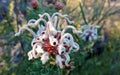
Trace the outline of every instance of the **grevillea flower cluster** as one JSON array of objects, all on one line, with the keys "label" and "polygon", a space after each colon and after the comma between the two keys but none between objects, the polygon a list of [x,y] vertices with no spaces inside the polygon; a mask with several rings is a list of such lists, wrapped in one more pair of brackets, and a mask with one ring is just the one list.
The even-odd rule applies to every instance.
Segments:
[{"label": "grevillea flower cluster", "polygon": [[[42,64],[46,64],[50,59],[50,57],[52,57],[56,60],[54,61],[61,69],[63,68],[67,68],[71,69],[72,67],[72,65],[70,63],[70,53],[71,53],[75,52],[79,50],[79,44],[76,42],[75,42],[73,37],[72,34],[68,33],[67,31],[68,29],[72,29],[73,33],[79,35],[83,40],[87,40],[91,41],[97,39],[97,29],[98,27],[94,25],[86,25],[81,27],[82,31],[83,29],[83,34],[74,27],[75,26],[69,25],[74,23],[75,22],[68,20],[70,19],[66,16],[68,15],[62,15],[61,13],[55,12],[51,17],[48,13],[40,14],[39,15],[39,19],[36,20],[34,19],[29,20],[27,25],[22,26],[24,27],[19,27],[19,31],[14,35],[16,36],[20,35],[23,30],[27,30],[33,35],[33,39],[31,43],[32,48],[33,49],[28,52],[28,60],[33,60],[39,58],[42,62]],[[63,28],[61,28],[61,24],[62,20],[64,20],[69,24]],[[28,27],[35,27],[39,29],[37,30],[39,31],[35,32],[31,29]]]},{"label": "grevillea flower cluster", "polygon": [[98,30],[96,29],[100,28],[100,26],[94,25],[83,25],[85,26],[81,26],[81,30],[84,32],[79,36],[85,41],[89,41],[90,42],[98,39]]},{"label": "grevillea flower cluster", "polygon": [[[82,32],[77,31],[75,27],[70,25],[68,25],[62,29],[61,28],[61,20],[65,20],[68,24],[72,24],[75,22],[68,20],[70,19],[66,16],[68,15],[63,15],[57,12],[55,13],[51,16],[47,13],[41,14],[43,15],[39,14],[39,19],[36,20],[34,19],[29,20],[28,24],[23,26],[24,27],[19,27],[19,31],[14,35],[16,36],[20,35],[23,30],[28,30],[34,37],[31,43],[32,48],[33,49],[28,52],[28,59],[31,60],[35,59],[40,58],[40,59],[42,62],[42,64],[46,64],[50,58],[51,56],[55,58],[55,63],[61,68],[69,68],[71,69],[72,67],[70,63],[70,58],[69,54],[73,52],[75,52],[79,50],[79,46],[78,43],[75,42],[73,37],[72,34],[65,32],[69,29],[72,29],[73,33],[78,34]],[[38,29],[38,31],[36,33],[31,29],[28,27],[37,27]]]}]

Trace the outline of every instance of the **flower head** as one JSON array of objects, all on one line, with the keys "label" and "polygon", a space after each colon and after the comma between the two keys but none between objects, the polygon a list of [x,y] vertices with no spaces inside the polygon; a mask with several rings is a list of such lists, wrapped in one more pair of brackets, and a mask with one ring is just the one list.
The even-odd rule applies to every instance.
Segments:
[{"label": "flower head", "polygon": [[91,42],[92,41],[97,40],[98,36],[98,32],[97,29],[101,27],[100,26],[92,25],[85,25],[81,27],[81,30],[83,30],[83,32],[80,36],[83,40]]},{"label": "flower head", "polygon": [[[63,15],[57,12],[53,14],[51,18],[48,13],[41,14],[43,15],[39,14],[39,18],[40,17],[38,20],[32,19],[28,22],[28,24],[22,27],[21,26],[18,33],[16,33],[16,36],[21,34],[21,31],[26,30],[27,30],[31,33],[32,33],[34,37],[31,43],[32,49],[32,50],[28,52],[28,57],[29,57],[28,59],[30,60],[38,58],[41,58],[42,64],[46,64],[50,58],[50,56],[54,56],[55,57],[55,61],[57,65],[59,65],[60,68],[70,67],[72,65],[68,64],[70,63],[70,58],[69,54],[72,52],[80,50],[79,49],[79,45],[75,42],[73,37],[72,34],[68,33],[66,33],[67,28],[68,29],[72,29],[74,34],[75,33],[77,34],[81,32],[77,31],[75,27],[71,26],[66,26],[65,28],[61,29],[60,27],[61,23],[60,22],[62,21],[58,22],[58,17],[65,20],[70,24],[74,23],[72,22],[74,21],[70,21],[68,17],[66,16],[68,15]],[[38,27],[38,31],[37,32],[33,32],[28,26],[33,27]],[[41,21],[44,22],[44,25],[39,25]],[[46,19],[45,17],[47,17],[47,21]]]}]

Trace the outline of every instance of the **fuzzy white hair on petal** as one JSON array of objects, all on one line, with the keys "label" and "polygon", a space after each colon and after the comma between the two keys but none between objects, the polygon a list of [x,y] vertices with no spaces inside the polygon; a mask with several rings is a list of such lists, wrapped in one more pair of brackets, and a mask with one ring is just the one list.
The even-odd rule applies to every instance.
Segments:
[{"label": "fuzzy white hair on petal", "polygon": [[75,42],[73,43],[72,44],[72,48],[73,52],[75,52],[79,50],[79,45]]},{"label": "fuzzy white hair on petal", "polygon": [[37,46],[36,44],[36,49],[35,49],[38,54],[42,54],[46,52],[42,49],[42,48],[40,44],[38,44]]},{"label": "fuzzy white hair on petal", "polygon": [[56,64],[58,64],[61,69],[63,68],[63,64],[61,63],[65,60],[63,59],[62,59],[60,55],[56,55]]},{"label": "fuzzy white hair on petal", "polygon": [[70,58],[69,54],[67,53],[64,54],[66,58],[65,63],[66,66],[69,66]]},{"label": "fuzzy white hair on petal", "polygon": [[47,52],[45,52],[41,57],[42,64],[45,64],[49,59],[49,53]]},{"label": "fuzzy white hair on petal", "polygon": [[48,19],[48,21],[51,21],[50,15],[47,13],[43,13],[45,14],[40,15],[42,14],[37,15],[41,18],[44,18],[46,16]]},{"label": "fuzzy white hair on petal", "polygon": [[28,60],[29,60],[33,59],[33,56],[32,51],[29,51],[27,55],[28,55]]},{"label": "fuzzy white hair on petal", "polygon": [[49,40],[51,45],[54,46],[58,45],[58,41],[55,37],[54,39],[54,36],[49,36]]},{"label": "fuzzy white hair on petal", "polygon": [[61,43],[58,47],[58,52],[60,55],[66,52],[66,49],[65,48]]}]

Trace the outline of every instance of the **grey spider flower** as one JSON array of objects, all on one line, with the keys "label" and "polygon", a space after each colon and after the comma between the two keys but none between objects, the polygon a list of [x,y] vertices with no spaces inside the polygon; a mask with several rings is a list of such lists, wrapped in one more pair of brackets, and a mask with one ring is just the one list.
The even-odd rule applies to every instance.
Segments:
[{"label": "grey spider flower", "polygon": [[98,28],[100,28],[100,26],[94,25],[84,25],[80,27],[82,28],[80,29],[84,32],[79,36],[85,41],[89,41],[90,42],[96,40],[97,40],[98,36]]},{"label": "grey spider flower", "polygon": [[[15,36],[19,36],[23,30],[28,30],[34,37],[31,43],[32,49],[32,50],[28,52],[28,59],[31,60],[35,59],[40,58],[40,59],[42,62],[42,64],[46,64],[50,58],[50,56],[54,56],[55,58],[55,62],[60,68],[64,68],[67,67],[71,68],[73,67],[69,64],[70,62],[70,58],[69,54],[73,52],[75,52],[79,50],[79,45],[75,42],[73,37],[72,34],[68,33],[66,33],[66,30],[71,29],[73,30],[73,33],[78,34],[82,32],[80,32],[73,26],[71,26],[69,25],[64,28],[60,30],[61,21],[58,21],[58,17],[62,18],[61,19],[62,21],[62,19],[66,20],[69,24],[73,24],[75,22],[68,20],[70,19],[66,16],[68,15],[63,15],[60,13],[57,12],[55,13],[51,16],[47,13],[41,14],[39,14],[39,19],[36,20],[34,19],[29,20],[28,24],[22,27],[21,26],[19,30],[15,35]],[[33,32],[33,30],[28,27],[38,27],[38,31],[37,32]],[[44,22],[44,25],[40,25],[40,22]],[[45,18],[46,16],[47,20]]]}]

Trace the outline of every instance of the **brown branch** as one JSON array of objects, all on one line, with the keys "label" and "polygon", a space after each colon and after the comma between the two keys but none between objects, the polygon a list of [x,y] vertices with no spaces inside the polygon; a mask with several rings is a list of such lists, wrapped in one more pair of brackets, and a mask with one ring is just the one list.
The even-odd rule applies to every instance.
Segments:
[{"label": "brown branch", "polygon": [[[19,19],[18,18],[19,10],[16,5],[17,4],[17,0],[15,0],[15,5],[14,3],[15,7],[15,12],[17,25],[17,32],[19,29],[19,24],[18,23]],[[22,43],[22,38],[20,36],[18,37],[21,45],[22,51],[23,53],[25,51],[23,41]]]}]

